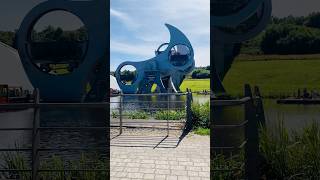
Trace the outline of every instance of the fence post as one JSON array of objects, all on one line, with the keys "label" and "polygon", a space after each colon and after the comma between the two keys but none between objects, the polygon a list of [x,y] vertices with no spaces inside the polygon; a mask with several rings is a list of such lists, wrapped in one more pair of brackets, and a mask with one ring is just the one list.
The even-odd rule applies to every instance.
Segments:
[{"label": "fence post", "polygon": [[248,122],[247,126],[246,124],[245,134],[247,141],[245,149],[245,170],[246,176],[248,180],[255,180],[259,179],[259,159],[258,161],[259,155],[259,137],[258,124],[256,116],[256,113],[253,101],[252,93],[251,88],[247,83],[244,88],[245,92],[245,97],[251,97],[250,101],[246,102],[245,105],[245,117]]},{"label": "fence post", "polygon": [[187,125],[186,126],[186,130],[189,131],[191,130],[193,125],[192,120],[192,106],[191,108],[192,104],[192,92],[188,89],[187,88],[187,92],[186,96],[187,94],[186,105],[186,121]]},{"label": "fence post", "polygon": [[170,96],[171,95],[167,94],[167,108],[168,112],[166,113],[168,113],[167,122],[167,136],[169,136],[169,124],[170,110]]},{"label": "fence post", "polygon": [[40,140],[39,128],[40,124],[40,109],[39,105],[40,101],[40,96],[39,89],[35,89],[34,92],[35,99],[34,102],[34,115],[33,122],[32,141],[32,180],[37,180],[39,179],[38,175],[39,165],[40,165],[39,160],[39,156],[38,151]]},{"label": "fence post", "polygon": [[120,93],[120,100],[119,109],[119,113],[120,127],[120,133],[119,131],[120,135],[123,133],[123,118],[122,120],[123,116],[122,114],[123,106],[123,95],[124,94]]}]

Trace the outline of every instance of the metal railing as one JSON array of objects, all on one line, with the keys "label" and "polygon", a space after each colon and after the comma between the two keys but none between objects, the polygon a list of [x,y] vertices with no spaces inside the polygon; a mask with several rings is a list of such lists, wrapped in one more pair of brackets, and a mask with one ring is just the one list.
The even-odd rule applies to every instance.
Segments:
[{"label": "metal railing", "polygon": [[[225,168],[211,169],[211,175],[213,178],[214,173],[221,172],[233,172],[242,170],[244,168],[246,179],[250,180],[254,180],[259,179],[259,144],[259,125],[265,126],[265,120],[263,106],[259,88],[255,86],[254,96],[249,85],[245,85],[245,97],[241,99],[237,100],[223,100],[211,99],[211,106],[214,116],[211,116],[212,122],[212,129],[211,127],[213,142],[211,139],[211,160],[214,160],[215,155],[227,152],[232,156],[234,151],[238,152],[244,149],[244,158],[245,162],[238,168],[226,169]],[[224,117],[219,117],[220,114],[215,112],[223,111],[223,108],[230,107],[238,107],[244,106],[244,121],[237,124],[223,124],[224,120]],[[219,135],[218,130],[232,130],[231,132],[237,129],[242,129],[240,128],[244,128],[244,138],[239,145],[224,145],[222,146],[215,142],[215,136],[220,139],[220,143],[224,141],[223,135]],[[214,120],[220,119],[219,124]]]},{"label": "metal railing", "polygon": [[[110,105],[117,105],[117,108],[111,108],[110,115],[111,122],[115,120],[118,122],[112,122],[110,127],[119,127],[119,134],[120,136],[123,132],[124,127],[147,128],[160,129],[164,129],[169,137],[170,130],[182,130],[186,129],[191,122],[191,115],[192,93],[188,88],[186,93],[174,93],[132,94],[118,94],[118,101],[110,101]],[[185,114],[185,118],[177,120],[170,119],[170,112],[179,111]],[[145,119],[138,119],[130,118],[130,113],[134,113],[136,112],[143,112],[149,116]],[[155,120],[153,116],[155,112],[160,112],[167,113],[167,118]],[[183,128],[179,128],[174,125],[178,123],[183,124]],[[151,98],[160,98],[156,100]]]},{"label": "metal railing", "polygon": [[[100,150],[108,152],[109,150],[109,146],[96,148],[71,147],[65,148],[40,148],[40,131],[57,130],[72,131],[70,130],[89,131],[104,131],[107,138],[105,139],[109,139],[108,133],[109,129],[107,122],[105,127],[82,126],[62,127],[40,127],[40,108],[88,108],[109,109],[109,103],[41,103],[40,100],[39,90],[34,90],[34,103],[4,104],[0,104],[0,111],[16,110],[25,109],[33,109],[33,117],[32,128],[0,128],[0,132],[6,131],[7,132],[28,131],[32,133],[31,144],[31,148],[4,148],[0,149],[0,152],[30,152],[31,156],[31,169],[0,169],[0,172],[30,172],[31,174],[32,180],[39,180],[39,172],[70,172],[74,171],[81,172],[85,171],[100,172],[106,172],[107,176],[109,173],[109,169],[44,169],[40,169],[40,152],[57,151],[83,151],[87,150],[94,151],[98,151]],[[109,167],[108,165],[105,167]]]}]

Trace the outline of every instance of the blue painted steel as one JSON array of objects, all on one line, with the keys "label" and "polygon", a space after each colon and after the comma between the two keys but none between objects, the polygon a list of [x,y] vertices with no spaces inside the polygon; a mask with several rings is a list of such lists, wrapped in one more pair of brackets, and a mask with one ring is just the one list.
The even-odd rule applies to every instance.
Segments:
[{"label": "blue painted steel", "polygon": [[[101,101],[106,92],[109,85],[107,83],[107,68],[108,60],[107,51],[109,48],[109,30],[108,1],[104,0],[78,1],[54,0],[48,0],[33,8],[25,17],[17,33],[17,46],[20,57],[25,70],[34,88],[39,88],[41,93],[41,98],[45,101],[62,101],[79,102],[87,100],[89,95],[96,101]],[[52,75],[41,71],[33,63],[32,56],[29,54],[30,50],[30,33],[37,20],[41,18],[43,15],[56,10],[63,10],[71,13],[79,17],[83,22],[88,31],[89,40],[87,50],[81,65],[70,74],[62,75]],[[91,92],[87,92],[86,88],[89,84],[92,88]],[[99,70],[96,69],[98,65]]]},{"label": "blue painted steel", "polygon": [[[115,73],[116,78],[119,85],[123,93],[127,94],[142,93],[150,93],[153,84],[156,84],[160,92],[164,93],[169,91],[176,92],[180,90],[179,88],[183,80],[185,75],[189,73],[193,70],[195,66],[194,55],[193,49],[190,42],[186,36],[182,32],[172,25],[166,24],[167,28],[169,29],[171,38],[169,43],[164,43],[168,47],[162,52],[156,51],[156,57],[144,61],[138,62],[133,62],[129,61],[121,63],[118,67]],[[173,64],[170,60],[174,56],[171,56],[171,49],[177,45],[183,45],[187,47],[189,51],[189,55],[182,57],[186,61],[184,64],[177,66]],[[127,65],[131,65],[136,68],[137,76],[135,80],[132,84],[128,85],[124,84],[121,80],[121,68]]]}]

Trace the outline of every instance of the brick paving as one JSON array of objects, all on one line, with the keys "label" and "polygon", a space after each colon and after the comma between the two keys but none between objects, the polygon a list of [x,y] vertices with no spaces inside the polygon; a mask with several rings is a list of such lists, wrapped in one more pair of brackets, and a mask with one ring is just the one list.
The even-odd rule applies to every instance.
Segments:
[{"label": "brick paving", "polygon": [[210,141],[209,136],[201,136],[190,133],[178,144],[179,140],[178,132],[175,134],[170,131],[170,135],[166,139],[166,133],[155,134],[154,131],[139,129],[132,134],[132,132],[117,136],[112,137],[111,144],[111,179],[114,180],[144,179],[183,180],[210,180],[210,162],[209,158],[210,154]]}]

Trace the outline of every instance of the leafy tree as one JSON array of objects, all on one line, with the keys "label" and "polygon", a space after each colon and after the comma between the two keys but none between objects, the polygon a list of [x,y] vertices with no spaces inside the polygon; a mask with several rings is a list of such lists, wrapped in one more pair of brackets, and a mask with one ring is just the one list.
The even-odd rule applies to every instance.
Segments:
[{"label": "leafy tree", "polygon": [[313,13],[309,15],[306,19],[304,25],[305,23],[305,26],[316,28],[320,28],[320,12],[316,12],[318,13]]},{"label": "leafy tree", "polygon": [[197,69],[193,71],[191,77],[194,79],[203,79],[210,78],[210,70],[208,70],[201,68],[202,69]]}]

